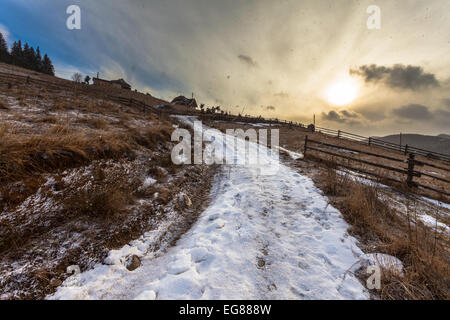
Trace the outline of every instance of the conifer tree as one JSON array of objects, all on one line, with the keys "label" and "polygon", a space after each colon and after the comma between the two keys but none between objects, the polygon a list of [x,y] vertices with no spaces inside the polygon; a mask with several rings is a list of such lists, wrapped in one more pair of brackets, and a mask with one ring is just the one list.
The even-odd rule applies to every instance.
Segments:
[{"label": "conifer tree", "polygon": [[43,65],[42,57],[41,55],[39,45],[36,50],[36,68],[35,70],[39,72],[42,72],[42,63]]},{"label": "conifer tree", "polygon": [[23,50],[22,58],[22,62],[21,66],[28,69],[32,69],[32,54],[31,49],[28,44],[29,43],[25,43]]},{"label": "conifer tree", "polygon": [[12,64],[20,66],[22,63],[22,59],[23,53],[21,41],[19,40],[18,42],[14,42],[11,52],[11,62]]},{"label": "conifer tree", "polygon": [[44,56],[44,57],[42,65],[42,72],[50,75],[54,75],[54,67],[50,59],[46,53]]},{"label": "conifer tree", "polygon": [[1,32],[0,35],[0,61],[3,62],[10,63],[10,56],[8,48],[6,41],[3,36]]},{"label": "conifer tree", "polygon": [[[22,44],[21,40],[15,41],[12,46],[10,54],[8,51],[8,48],[1,33],[0,34],[0,61],[9,63],[32,70],[39,72],[45,73],[54,76],[54,67],[52,62],[46,53],[42,59],[41,52],[39,46],[35,49],[26,42],[22,50]],[[5,60],[6,54],[7,53],[8,62]]]}]

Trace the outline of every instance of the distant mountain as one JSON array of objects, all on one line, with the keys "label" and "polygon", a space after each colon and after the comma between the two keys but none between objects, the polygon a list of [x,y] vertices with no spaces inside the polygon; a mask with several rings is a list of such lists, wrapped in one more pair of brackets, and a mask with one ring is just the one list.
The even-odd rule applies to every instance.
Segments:
[{"label": "distant mountain", "polygon": [[[438,136],[431,136],[416,134],[402,134],[402,145],[407,145],[427,150],[444,154],[450,155],[450,135],[446,134],[442,134]],[[388,142],[399,144],[400,142],[400,135],[398,134],[396,135],[391,135],[383,137],[378,137],[378,139]]]}]

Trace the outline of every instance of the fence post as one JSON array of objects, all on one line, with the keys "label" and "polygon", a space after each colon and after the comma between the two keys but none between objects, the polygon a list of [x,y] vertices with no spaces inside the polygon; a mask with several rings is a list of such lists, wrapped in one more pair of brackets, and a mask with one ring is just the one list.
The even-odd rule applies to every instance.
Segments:
[{"label": "fence post", "polygon": [[308,135],[305,136],[304,151],[304,157],[306,157],[307,149],[308,139]]},{"label": "fence post", "polygon": [[407,181],[407,185],[410,187],[414,187],[415,185],[413,181],[414,175],[415,157],[415,155],[411,153],[410,152],[408,160]]},{"label": "fence post", "polygon": [[405,155],[407,155],[408,151],[408,144],[406,144],[405,147]]},{"label": "fence post", "polygon": [[370,136],[368,140],[368,145],[371,146],[372,140],[372,139]]}]

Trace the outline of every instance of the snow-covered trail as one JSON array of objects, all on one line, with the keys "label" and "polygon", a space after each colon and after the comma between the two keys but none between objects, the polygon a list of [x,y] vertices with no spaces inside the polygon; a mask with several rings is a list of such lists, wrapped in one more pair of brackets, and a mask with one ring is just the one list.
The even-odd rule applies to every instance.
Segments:
[{"label": "snow-covered trail", "polygon": [[[140,241],[128,247],[126,252],[141,252],[142,266],[133,272],[128,271],[117,256],[121,254],[121,250],[110,253],[111,265],[98,265],[94,269],[81,274],[81,283],[73,285],[73,279],[60,287],[50,299],[279,299],[364,299],[370,297],[365,289],[350,271],[363,254],[356,244],[356,240],[347,234],[348,226],[337,210],[327,204],[327,200],[308,178],[279,163],[277,175],[261,175],[261,169],[267,169],[267,165],[261,166],[224,166],[217,180],[212,203],[202,214],[196,224],[178,242],[176,246],[158,254],[144,255],[139,249]],[[245,156],[245,145],[243,141],[238,144],[236,157]],[[274,164],[277,159],[272,155],[266,155],[268,162]],[[249,152],[256,152],[257,145],[251,143]]]}]

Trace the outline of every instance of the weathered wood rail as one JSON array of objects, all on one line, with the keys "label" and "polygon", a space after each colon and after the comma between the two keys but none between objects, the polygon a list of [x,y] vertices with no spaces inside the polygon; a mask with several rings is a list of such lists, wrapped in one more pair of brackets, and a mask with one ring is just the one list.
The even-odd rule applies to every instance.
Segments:
[{"label": "weathered wood rail", "polygon": [[317,132],[330,136],[348,140],[360,142],[369,146],[375,146],[383,148],[389,150],[396,151],[402,153],[406,155],[411,153],[433,159],[441,160],[450,163],[450,155],[431,151],[407,145],[396,144],[389,142],[376,138],[363,136],[339,130],[334,130],[321,127],[315,127],[316,132]]},{"label": "weathered wood rail", "polygon": [[[335,164],[341,167],[358,172],[398,183],[406,183],[411,188],[415,188],[419,187],[449,196],[448,187],[443,190],[414,181],[414,178],[424,176],[450,185],[450,180],[421,171],[417,171],[416,168],[425,166],[436,167],[443,171],[450,172],[450,169],[439,166],[435,166],[431,164],[416,160],[414,153],[409,153],[407,159],[402,159],[348,147],[340,146],[311,139],[306,135],[304,146],[304,156],[306,157],[309,151],[313,151],[331,156],[356,162],[373,167],[391,171],[406,176],[406,180],[402,181],[367,170],[336,161]],[[362,159],[319,148],[320,146],[335,149],[348,151],[369,156],[406,164],[408,168],[399,168]]]}]

